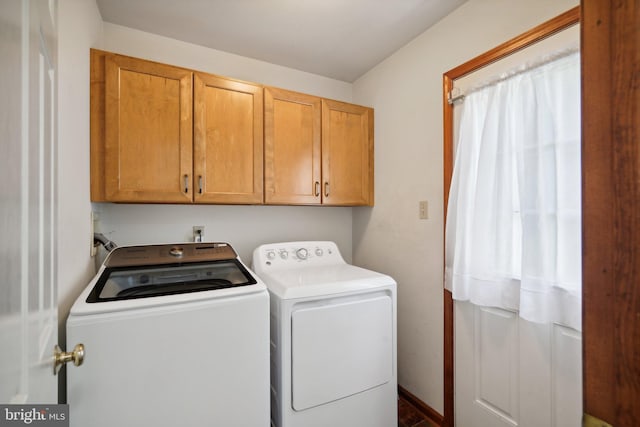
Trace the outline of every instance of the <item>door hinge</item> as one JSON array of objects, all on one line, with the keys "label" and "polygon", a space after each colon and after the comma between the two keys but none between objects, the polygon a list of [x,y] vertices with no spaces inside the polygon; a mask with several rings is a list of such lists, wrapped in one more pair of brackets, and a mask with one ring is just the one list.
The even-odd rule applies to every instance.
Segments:
[{"label": "door hinge", "polygon": [[585,413],[583,415],[583,427],[613,427],[612,425],[593,416]]}]

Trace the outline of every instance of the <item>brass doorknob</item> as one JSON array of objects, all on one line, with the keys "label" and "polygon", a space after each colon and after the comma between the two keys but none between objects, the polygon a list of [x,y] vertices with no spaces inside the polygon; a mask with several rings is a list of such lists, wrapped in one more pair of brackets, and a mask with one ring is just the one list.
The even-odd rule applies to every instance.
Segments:
[{"label": "brass doorknob", "polygon": [[83,363],[85,352],[83,344],[77,344],[74,348],[72,352],[63,352],[59,346],[60,345],[56,345],[54,349],[54,375],[57,375],[63,365],[67,363],[73,361],[74,366],[79,366]]}]

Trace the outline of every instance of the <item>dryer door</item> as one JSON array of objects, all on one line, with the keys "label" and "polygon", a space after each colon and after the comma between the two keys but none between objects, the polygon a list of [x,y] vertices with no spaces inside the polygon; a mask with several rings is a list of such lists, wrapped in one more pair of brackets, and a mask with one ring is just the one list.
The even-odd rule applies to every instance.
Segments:
[{"label": "dryer door", "polygon": [[341,298],[303,303],[297,306],[292,313],[292,385],[293,409],[299,411],[340,399],[381,385],[389,381],[393,374],[393,303],[390,295],[381,292],[373,294],[362,295],[357,298]]}]

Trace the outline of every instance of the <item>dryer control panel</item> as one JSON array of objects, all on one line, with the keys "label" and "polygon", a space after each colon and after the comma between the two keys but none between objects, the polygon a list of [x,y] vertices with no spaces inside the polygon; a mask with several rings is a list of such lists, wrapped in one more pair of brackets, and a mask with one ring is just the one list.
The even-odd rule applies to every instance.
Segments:
[{"label": "dryer control panel", "polygon": [[287,242],[262,245],[254,250],[253,259],[253,263],[263,266],[268,266],[274,269],[291,269],[301,265],[306,267],[315,266],[345,264],[345,263],[336,244],[330,241],[300,241],[298,242]]}]

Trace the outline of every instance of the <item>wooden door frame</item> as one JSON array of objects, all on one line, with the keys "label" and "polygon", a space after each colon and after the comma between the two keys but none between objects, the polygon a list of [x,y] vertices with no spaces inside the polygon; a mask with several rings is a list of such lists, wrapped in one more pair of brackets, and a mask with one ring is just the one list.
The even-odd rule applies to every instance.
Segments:
[{"label": "wooden door frame", "polygon": [[[444,201],[445,219],[453,168],[453,104],[449,104],[449,94],[453,87],[454,81],[473,72],[519,51],[580,22],[580,7],[575,7],[564,13],[464,63],[443,74],[444,147]],[[454,427],[454,326],[453,303],[452,294],[444,289],[444,402],[443,427]]]},{"label": "wooden door frame", "polygon": [[585,426],[605,426],[628,427],[640,425],[640,303],[640,0],[582,0],[582,92],[583,266],[583,390]]}]

